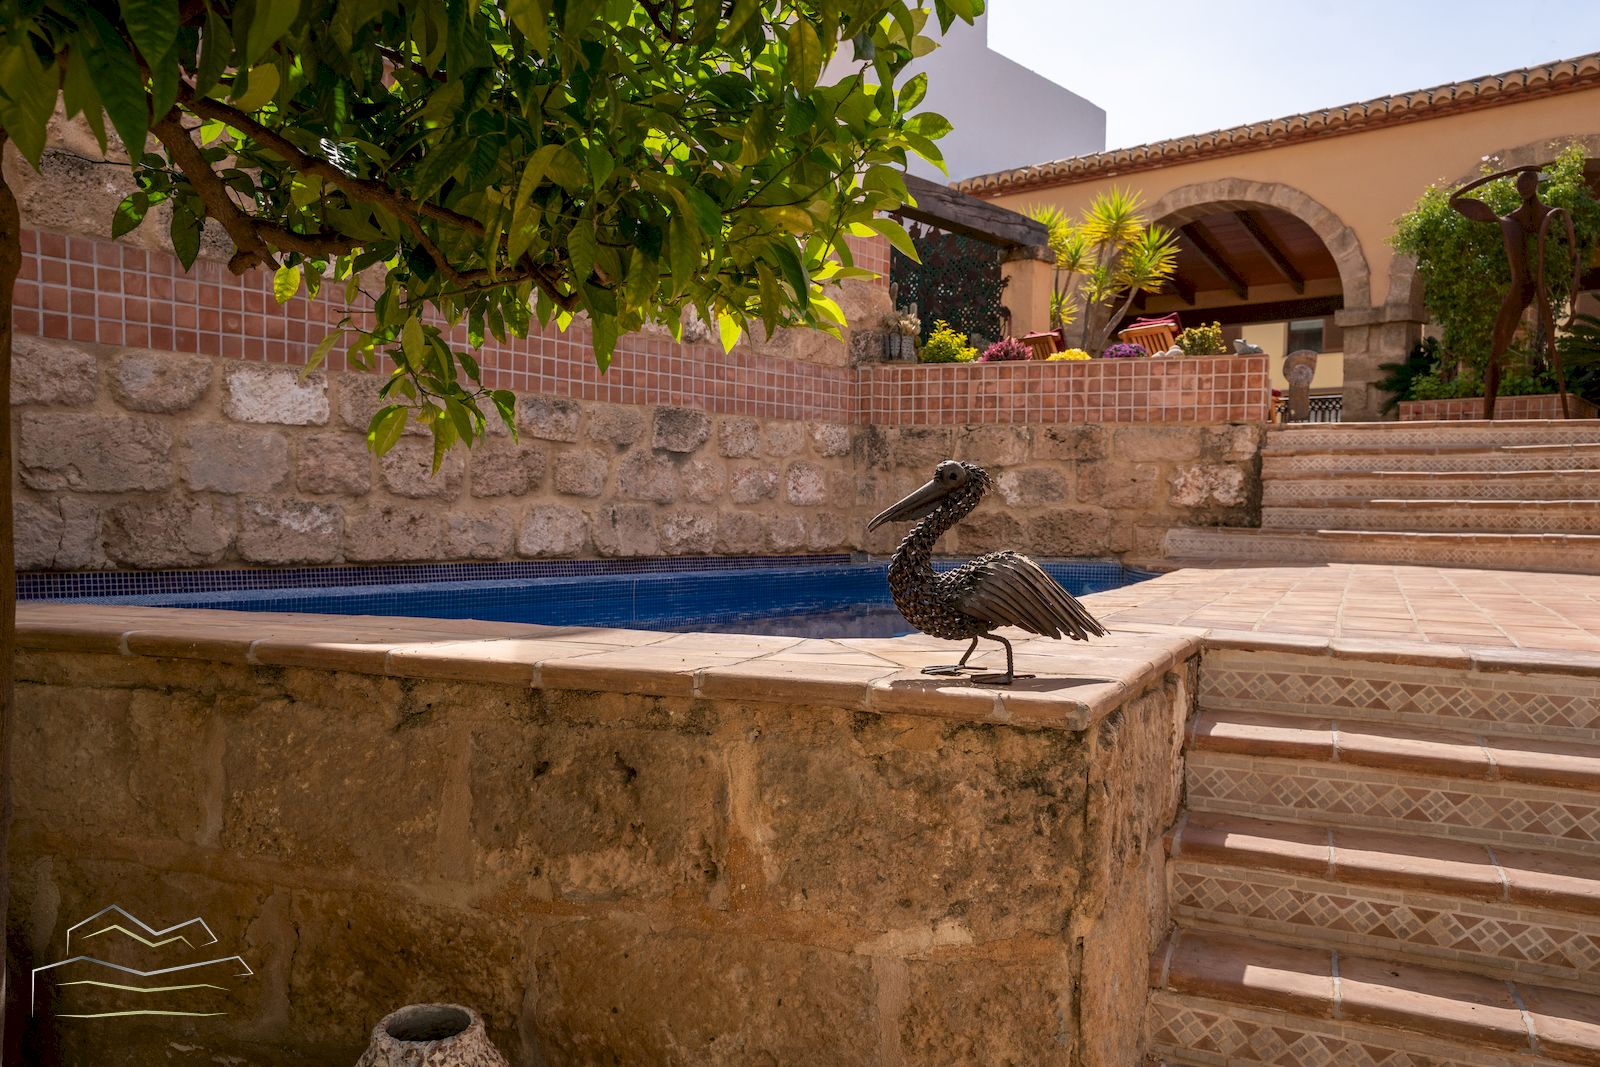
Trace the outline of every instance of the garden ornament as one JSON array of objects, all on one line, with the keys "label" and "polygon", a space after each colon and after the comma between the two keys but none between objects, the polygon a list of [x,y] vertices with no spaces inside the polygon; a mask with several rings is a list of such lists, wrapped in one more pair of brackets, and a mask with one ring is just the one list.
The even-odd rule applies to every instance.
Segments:
[{"label": "garden ornament", "polygon": [[1264,350],[1260,346],[1242,339],[1235,339],[1233,342],[1234,352],[1238,355],[1263,354]]},{"label": "garden ornament", "polygon": [[895,605],[913,627],[936,638],[972,641],[958,664],[924,667],[924,674],[954,675],[980,668],[966,666],[981,637],[1000,642],[1006,650],[1006,671],[1002,674],[977,674],[973,681],[1010,686],[1016,676],[1011,642],[991,631],[1001,626],[1013,626],[1044,636],[1082,640],[1107,633],[1100,623],[1032,559],[1008,550],[987,554],[940,575],[932,568],[932,551],[936,540],[975,508],[991,484],[984,468],[948,459],[937,466],[932,480],[873,518],[868,525],[869,532],[886,523],[919,520],[894,553],[887,578]]},{"label": "garden ornament", "polygon": [[[1502,303],[1492,333],[1490,354],[1484,377],[1484,419],[1492,421],[1500,376],[1499,359],[1509,348],[1525,310],[1537,299],[1537,309],[1551,366],[1556,375],[1564,418],[1570,416],[1566,387],[1555,338],[1554,310],[1545,274],[1545,250],[1550,225],[1559,218],[1564,225],[1573,268],[1571,295],[1579,291],[1578,280],[1582,270],[1572,217],[1565,209],[1545,205],[1538,199],[1541,166],[1531,164],[1487,175],[1458,189],[1450,198],[1450,206],[1470,220],[1500,224],[1511,272],[1511,286]],[[1487,202],[1465,194],[1489,182],[1516,174],[1516,187],[1523,200],[1520,206],[1503,216],[1497,216]],[[1576,298],[1565,326],[1570,328],[1576,311]],[[1530,265],[1528,246],[1531,240],[1535,246],[1535,257]]]},{"label": "garden ornament", "polygon": [[489,1039],[481,1015],[469,1008],[453,1004],[417,1004],[398,1009],[380,1021],[373,1029],[369,1045],[357,1062],[357,1067],[508,1067],[507,1062]]},{"label": "garden ornament", "polygon": [[1181,346],[1175,344],[1163,353],[1157,355],[1171,358],[1179,358],[1186,355]]}]

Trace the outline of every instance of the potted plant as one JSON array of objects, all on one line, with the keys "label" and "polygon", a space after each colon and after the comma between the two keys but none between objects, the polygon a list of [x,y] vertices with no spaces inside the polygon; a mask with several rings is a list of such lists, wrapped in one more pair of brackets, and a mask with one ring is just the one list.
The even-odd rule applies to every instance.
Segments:
[{"label": "potted plant", "polygon": [[885,344],[884,359],[892,361],[910,361],[916,359],[916,338],[921,329],[921,322],[914,304],[909,310],[896,309],[885,316],[883,323]]},{"label": "potted plant", "polygon": [[1032,350],[1021,341],[1013,338],[1006,338],[987,346],[977,361],[987,363],[1009,361],[1025,361],[1032,359]]},{"label": "potted plant", "polygon": [[1086,350],[1079,348],[1073,348],[1057,352],[1047,357],[1047,361],[1057,362],[1066,361],[1085,361],[1092,358]]},{"label": "potted plant", "polygon": [[1227,354],[1220,323],[1214,322],[1207,326],[1198,326],[1186,328],[1177,335],[1176,343],[1186,356],[1207,356]]},{"label": "potted plant", "polygon": [[934,331],[930,334],[919,355],[920,362],[930,364],[973,362],[977,356],[976,348],[967,344],[967,336],[956,331],[943,320],[936,320]]},{"label": "potted plant", "polygon": [[1104,347],[1100,354],[1100,358],[1145,358],[1150,354],[1142,345],[1124,342],[1117,342]]}]

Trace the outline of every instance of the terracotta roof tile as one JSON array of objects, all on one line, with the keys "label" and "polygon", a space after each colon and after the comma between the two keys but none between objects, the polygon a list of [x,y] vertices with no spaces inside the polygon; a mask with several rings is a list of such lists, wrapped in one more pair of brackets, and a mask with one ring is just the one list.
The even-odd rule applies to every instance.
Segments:
[{"label": "terracotta roof tile", "polygon": [[978,195],[995,195],[1021,189],[1078,182],[1205,157],[1257,150],[1285,142],[1350,133],[1394,123],[1516,102],[1533,94],[1566,92],[1600,85],[1600,52],[1499,74],[1229,128],[1059,160],[974,177],[955,184],[959,190]]}]

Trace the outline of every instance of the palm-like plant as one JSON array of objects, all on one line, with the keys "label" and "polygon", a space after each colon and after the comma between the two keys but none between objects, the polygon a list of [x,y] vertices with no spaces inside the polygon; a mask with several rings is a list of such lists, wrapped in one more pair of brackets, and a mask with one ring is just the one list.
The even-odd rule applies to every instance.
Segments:
[{"label": "palm-like plant", "polygon": [[1049,244],[1056,260],[1051,306],[1052,326],[1061,327],[1078,324],[1078,345],[1095,352],[1104,347],[1115,324],[1122,318],[1139,292],[1159,292],[1176,267],[1177,235],[1168,228],[1147,224],[1140,212],[1142,197],[1136,192],[1115,188],[1097,195],[1076,224],[1057,206],[1030,207],[1029,216],[1049,228]]}]

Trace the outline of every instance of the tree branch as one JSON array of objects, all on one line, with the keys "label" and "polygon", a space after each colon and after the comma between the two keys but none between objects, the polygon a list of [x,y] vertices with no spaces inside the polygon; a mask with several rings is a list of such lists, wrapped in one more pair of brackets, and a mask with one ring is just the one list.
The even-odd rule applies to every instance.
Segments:
[{"label": "tree branch", "polygon": [[229,269],[236,274],[242,274],[256,265],[273,263],[271,253],[254,224],[232,199],[224,182],[212,169],[187,129],[170,113],[151,124],[151,131],[166,149],[170,158],[176,163],[212,216],[224,227],[237,250],[229,262]]}]

